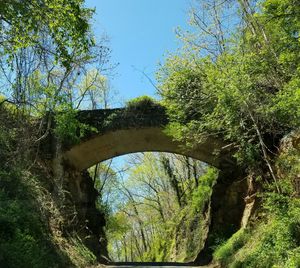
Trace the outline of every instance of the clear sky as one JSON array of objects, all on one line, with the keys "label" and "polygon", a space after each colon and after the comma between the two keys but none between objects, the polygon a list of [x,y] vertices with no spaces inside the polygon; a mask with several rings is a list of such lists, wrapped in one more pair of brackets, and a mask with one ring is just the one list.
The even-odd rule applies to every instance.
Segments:
[{"label": "clear sky", "polygon": [[104,32],[108,35],[112,52],[112,63],[120,63],[115,72],[116,74],[111,82],[114,90],[118,91],[121,99],[125,100],[142,95],[149,95],[155,97],[155,89],[142,73],[144,72],[155,81],[155,73],[159,62],[163,60],[168,51],[173,52],[181,45],[175,34],[175,29],[178,25],[183,28],[187,27],[189,4],[190,0],[86,0],[87,6],[96,8],[96,15],[94,19],[93,27],[98,37]]}]

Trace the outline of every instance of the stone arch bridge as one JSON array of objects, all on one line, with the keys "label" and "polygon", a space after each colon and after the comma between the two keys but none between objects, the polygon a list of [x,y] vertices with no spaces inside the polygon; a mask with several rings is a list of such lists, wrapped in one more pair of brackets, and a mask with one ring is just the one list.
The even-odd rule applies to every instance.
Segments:
[{"label": "stone arch bridge", "polygon": [[234,166],[230,151],[224,142],[220,139],[209,137],[205,138],[202,142],[198,142],[197,146],[191,149],[186,149],[183,143],[176,141],[165,133],[165,128],[169,120],[163,107],[157,105],[153,107],[120,108],[116,109],[83,110],[78,112],[78,120],[94,130],[88,131],[80,140],[78,144],[66,143],[64,147],[63,158],[72,167],[80,171],[88,168],[98,163],[111,158],[131,153],[151,151],[166,152],[181,154],[191,157],[221,169],[228,168]]},{"label": "stone arch bridge", "polygon": [[214,187],[210,205],[210,221],[207,242],[195,261],[199,264],[206,264],[211,258],[211,246],[213,234],[227,230],[229,235],[238,229],[242,222],[245,205],[244,199],[247,194],[247,180],[241,180],[241,175],[238,171],[232,157],[232,151],[220,138],[208,137],[202,141],[195,147],[191,149],[186,149],[183,143],[174,140],[166,134],[164,130],[169,121],[164,108],[156,104],[145,106],[138,106],[115,109],[93,110],[78,111],[77,118],[80,123],[87,125],[89,130],[75,143],[65,139],[59,146],[57,141],[54,137],[51,143],[55,150],[52,163],[54,176],[68,192],[70,192],[78,213],[78,217],[82,225],[80,229],[83,230],[82,226],[87,223],[88,233],[83,235],[87,246],[98,256],[99,260],[104,260],[100,256],[107,255],[106,249],[104,228],[105,224],[104,216],[96,210],[95,202],[97,198],[97,193],[94,188],[94,183],[85,170],[99,162],[118,156],[136,152],[155,151],[168,152],[186,155],[207,163],[221,170],[217,183]]}]

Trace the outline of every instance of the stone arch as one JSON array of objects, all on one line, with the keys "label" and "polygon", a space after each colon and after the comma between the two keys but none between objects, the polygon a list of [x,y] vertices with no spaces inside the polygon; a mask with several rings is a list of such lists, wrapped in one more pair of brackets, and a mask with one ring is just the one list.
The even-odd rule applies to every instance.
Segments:
[{"label": "stone arch", "polygon": [[[80,171],[89,168],[95,164],[114,157],[131,153],[152,151],[176,153],[191,157],[221,169],[225,166],[233,163],[230,157],[222,151],[224,144],[218,140],[214,139],[207,139],[201,143],[195,148],[189,150],[185,149],[182,143],[175,141],[169,136],[165,134],[162,127],[145,127],[141,128],[132,128],[115,130],[95,135],[72,147],[64,153],[64,160],[72,167]],[[218,150],[219,154],[215,154]]]}]

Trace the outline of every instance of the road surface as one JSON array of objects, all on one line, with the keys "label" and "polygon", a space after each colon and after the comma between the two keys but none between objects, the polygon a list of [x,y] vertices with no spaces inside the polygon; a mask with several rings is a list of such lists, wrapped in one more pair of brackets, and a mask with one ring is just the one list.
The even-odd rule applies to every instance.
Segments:
[{"label": "road surface", "polygon": [[192,264],[174,263],[115,263],[113,264],[105,266],[108,268],[217,268],[218,266],[210,264],[211,265],[203,266],[197,266]]},{"label": "road surface", "polygon": [[88,268],[217,268],[220,266],[211,264],[210,265],[202,266],[197,266],[192,264],[174,263],[111,263],[113,264],[106,265],[102,265],[90,267]]},{"label": "road surface", "polygon": [[156,266],[152,266],[146,265],[148,266],[142,265],[138,265],[140,266],[133,265],[135,266],[105,266],[108,268],[123,268],[121,267],[126,268],[146,268],[144,267],[149,268],[179,268],[177,267],[186,268],[213,268],[217,266],[175,266],[177,265],[173,266],[160,266],[154,265]]}]

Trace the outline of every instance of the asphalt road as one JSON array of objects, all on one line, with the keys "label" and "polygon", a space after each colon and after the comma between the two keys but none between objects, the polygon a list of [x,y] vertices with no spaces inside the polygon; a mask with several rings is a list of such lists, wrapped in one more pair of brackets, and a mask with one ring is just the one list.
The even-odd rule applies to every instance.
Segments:
[{"label": "asphalt road", "polygon": [[196,266],[191,264],[175,263],[116,263],[105,266],[108,268],[212,268],[217,267],[212,265],[204,266]]},{"label": "asphalt road", "polygon": [[173,265],[164,265],[160,266],[156,265],[144,265],[140,264],[142,265],[121,265],[123,266],[117,265],[112,266],[110,265],[105,267],[110,268],[121,268],[119,267],[128,268],[145,268],[143,267],[150,268],[183,268],[212,268],[216,266],[193,266]]},{"label": "asphalt road", "polygon": [[[145,268],[143,267],[152,268],[150,267],[155,268],[176,268],[180,267],[185,268],[200,268],[199,266],[147,266],[149,265],[145,266],[144,265],[142,266],[109,266],[107,267],[118,268],[122,267],[125,268]],[[201,268],[204,267],[205,266],[201,266]]]},{"label": "asphalt road", "polygon": [[204,266],[197,266],[192,264],[176,263],[150,263],[152,262],[147,263],[143,262],[144,263],[111,263],[106,265],[90,266],[85,268],[220,268],[218,267],[220,266],[211,264]]}]

